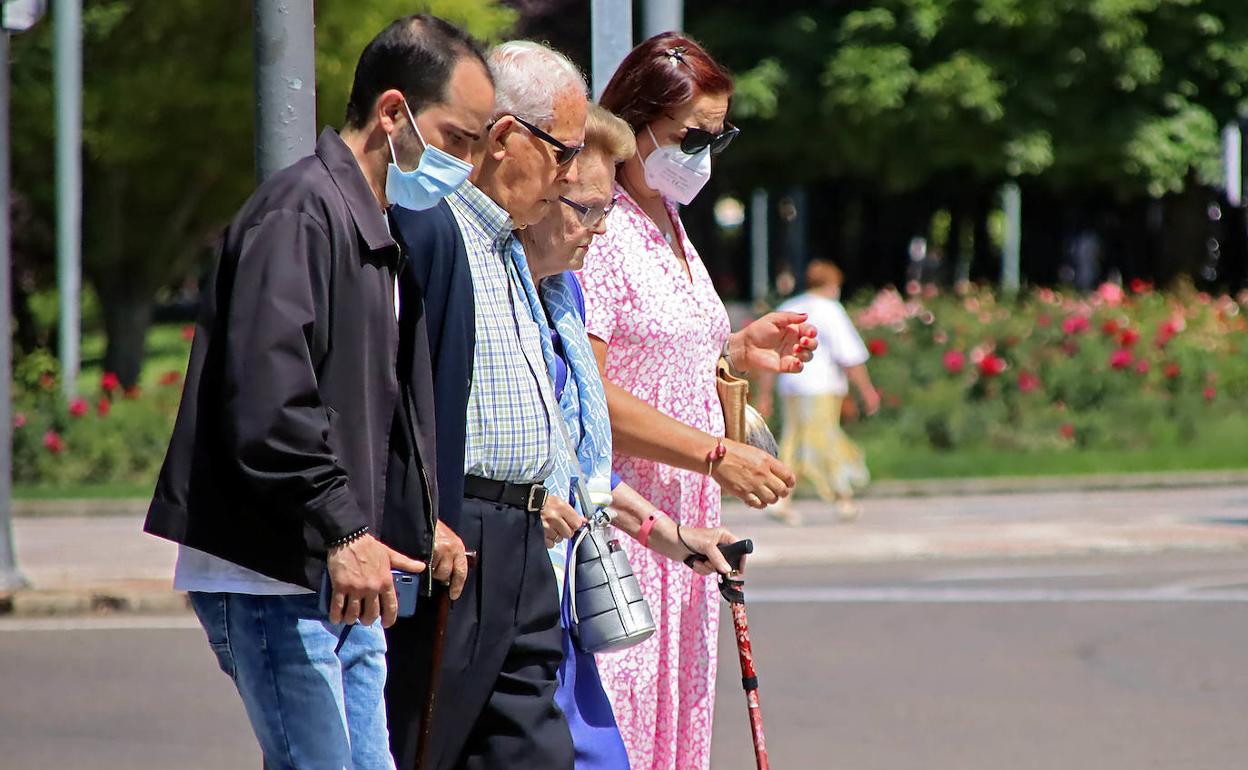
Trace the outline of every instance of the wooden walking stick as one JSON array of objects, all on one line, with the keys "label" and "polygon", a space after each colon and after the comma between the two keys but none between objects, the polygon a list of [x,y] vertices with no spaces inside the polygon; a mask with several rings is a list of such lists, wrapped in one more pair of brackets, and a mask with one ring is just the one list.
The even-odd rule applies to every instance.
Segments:
[{"label": "wooden walking stick", "polygon": [[[451,602],[448,586],[444,586],[438,594],[435,623],[432,640],[431,665],[427,696],[419,734],[416,770],[426,770],[433,728],[434,717],[444,648],[446,630]],[[477,551],[467,551],[466,556],[469,571],[476,565]]]}]

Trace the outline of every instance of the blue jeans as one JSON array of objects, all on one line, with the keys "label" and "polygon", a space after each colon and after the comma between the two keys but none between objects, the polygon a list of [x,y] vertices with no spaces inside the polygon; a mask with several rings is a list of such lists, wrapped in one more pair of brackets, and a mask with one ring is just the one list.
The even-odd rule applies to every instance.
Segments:
[{"label": "blue jeans", "polygon": [[386,675],[385,638],[380,622],[354,628],[339,653],[334,652],[342,626],[331,624],[319,609],[317,595],[274,596],[190,592],[190,599],[220,666],[235,683],[263,753],[266,770],[395,770],[390,752],[383,695]]}]

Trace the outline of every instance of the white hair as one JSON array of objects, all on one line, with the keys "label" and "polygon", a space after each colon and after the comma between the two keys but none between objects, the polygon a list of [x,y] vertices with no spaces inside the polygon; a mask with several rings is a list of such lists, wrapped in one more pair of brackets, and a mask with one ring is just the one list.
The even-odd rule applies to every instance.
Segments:
[{"label": "white hair", "polygon": [[543,44],[526,40],[515,40],[502,43],[491,49],[488,56],[488,65],[494,81],[496,93],[494,118],[508,113],[548,129],[554,118],[554,101],[556,96],[571,91],[588,98],[588,89],[583,75],[574,63],[563,54]]}]

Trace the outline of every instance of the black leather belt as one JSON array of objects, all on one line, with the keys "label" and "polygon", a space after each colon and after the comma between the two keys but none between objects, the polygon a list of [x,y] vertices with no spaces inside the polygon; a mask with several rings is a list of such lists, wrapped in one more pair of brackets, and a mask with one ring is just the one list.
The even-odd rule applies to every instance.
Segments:
[{"label": "black leather belt", "polygon": [[498,481],[472,475],[465,475],[465,496],[472,498],[495,502],[514,507],[533,513],[540,512],[546,501],[549,492],[541,483],[517,483]]}]

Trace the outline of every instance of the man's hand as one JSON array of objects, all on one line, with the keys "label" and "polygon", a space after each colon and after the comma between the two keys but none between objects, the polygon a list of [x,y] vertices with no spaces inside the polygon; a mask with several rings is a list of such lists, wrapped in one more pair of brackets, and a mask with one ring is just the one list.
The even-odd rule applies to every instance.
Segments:
[{"label": "man's hand", "polygon": [[548,495],[541,512],[542,524],[547,548],[551,548],[563,539],[570,539],[576,531],[585,523],[585,519],[578,514],[567,502],[553,495]]},{"label": "man's hand", "polygon": [[390,549],[368,534],[349,543],[332,549],[327,556],[327,564],[333,592],[331,596],[329,618],[332,623],[362,624],[370,625],[381,616],[386,627],[392,625],[397,616],[397,601],[392,578]]},{"label": "man's hand", "polygon": [[436,528],[432,561],[432,577],[440,582],[449,583],[449,593],[452,600],[458,599],[462,593],[467,578],[468,566],[464,543],[446,523],[439,521]]},{"label": "man's hand", "polygon": [[767,314],[730,336],[729,347],[729,357],[733,367],[742,372],[775,372],[792,373],[801,371],[805,363],[811,360],[814,351],[818,346],[816,327],[806,322],[807,313],[773,312]]}]

